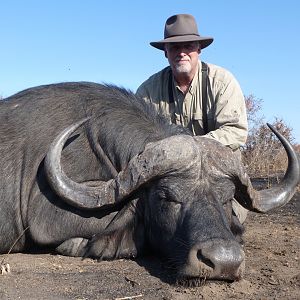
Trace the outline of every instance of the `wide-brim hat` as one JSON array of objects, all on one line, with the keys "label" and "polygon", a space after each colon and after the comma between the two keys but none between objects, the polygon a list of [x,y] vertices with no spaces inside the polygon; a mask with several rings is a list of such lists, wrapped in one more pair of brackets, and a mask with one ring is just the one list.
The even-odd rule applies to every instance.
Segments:
[{"label": "wide-brim hat", "polygon": [[151,42],[150,45],[156,48],[161,50],[165,50],[164,46],[167,43],[171,43],[199,41],[202,49],[210,45],[213,41],[213,37],[208,37],[200,36],[195,19],[192,15],[186,14],[177,14],[179,15],[174,15],[167,19],[165,26],[164,33],[164,39],[156,42]]}]

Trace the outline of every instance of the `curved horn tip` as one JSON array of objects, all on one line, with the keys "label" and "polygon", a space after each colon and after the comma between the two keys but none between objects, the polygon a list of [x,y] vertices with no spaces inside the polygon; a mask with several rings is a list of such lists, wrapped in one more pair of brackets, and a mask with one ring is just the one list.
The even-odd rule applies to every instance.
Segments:
[{"label": "curved horn tip", "polygon": [[275,133],[276,131],[277,133],[277,130],[272,124],[268,123],[266,123],[267,125],[271,130],[271,131]]}]

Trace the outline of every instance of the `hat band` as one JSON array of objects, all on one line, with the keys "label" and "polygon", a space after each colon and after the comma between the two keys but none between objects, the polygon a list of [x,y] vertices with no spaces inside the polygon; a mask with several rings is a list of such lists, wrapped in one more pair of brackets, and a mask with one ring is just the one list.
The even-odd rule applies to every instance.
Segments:
[{"label": "hat band", "polygon": [[175,35],[170,35],[164,38],[165,39],[167,39],[173,37],[187,36],[191,36],[192,35],[193,36],[200,37],[200,35],[192,33],[185,33],[187,34],[183,34],[177,35],[179,34]]}]

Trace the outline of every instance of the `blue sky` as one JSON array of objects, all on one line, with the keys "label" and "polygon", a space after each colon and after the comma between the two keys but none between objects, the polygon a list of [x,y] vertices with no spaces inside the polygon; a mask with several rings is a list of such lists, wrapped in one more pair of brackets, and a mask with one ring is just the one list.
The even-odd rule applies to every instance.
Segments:
[{"label": "blue sky", "polygon": [[283,118],[286,123],[293,128],[294,137],[300,144],[300,96],[298,92],[300,85],[300,1],[296,0],[255,0],[247,1],[239,0],[189,1],[171,0],[133,1],[59,0],[43,1],[25,0],[11,0],[1,2],[0,33],[1,50],[0,61],[0,96],[6,97],[31,86],[67,81],[88,81],[112,83],[126,87],[135,91],[139,84],[151,75],[167,65],[163,52],[149,46],[149,42],[162,39],[165,20],[171,15],[179,13],[189,13],[194,15],[197,20],[200,34],[214,37],[214,43],[203,51],[201,56],[204,61],[220,65],[231,71],[239,81],[245,95],[252,94],[263,101],[263,111],[266,121],[273,121],[274,117]]}]

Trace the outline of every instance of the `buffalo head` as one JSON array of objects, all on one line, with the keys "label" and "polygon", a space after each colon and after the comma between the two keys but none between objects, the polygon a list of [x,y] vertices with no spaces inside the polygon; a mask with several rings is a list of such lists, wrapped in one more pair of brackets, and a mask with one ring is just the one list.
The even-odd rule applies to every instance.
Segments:
[{"label": "buffalo head", "polygon": [[244,167],[231,150],[217,142],[205,137],[195,137],[184,135],[177,135],[147,144],[144,150],[129,161],[127,168],[118,173],[115,178],[105,182],[99,181],[92,185],[81,184],[73,181],[64,173],[60,164],[61,151],[69,136],[87,120],[84,120],[65,129],[52,144],[45,160],[46,173],[50,184],[57,194],[69,204],[83,210],[99,210],[107,208],[118,211],[116,221],[118,229],[122,227],[122,215],[136,217],[136,210],[127,211],[131,200],[135,202],[134,208],[143,208],[139,212],[140,223],[133,221],[135,234],[129,233],[125,243],[122,238],[122,251],[112,250],[113,254],[103,255],[108,244],[102,242],[102,233],[93,238],[90,243],[87,256],[112,258],[137,255],[141,249],[147,245],[160,256],[164,257],[175,270],[178,279],[205,278],[228,280],[236,280],[242,277],[245,264],[245,254],[232,229],[231,201],[234,197],[240,204],[249,210],[263,213],[287,203],[293,195],[299,180],[299,161],[293,149],[286,139],[271,127],[285,148],[289,159],[288,169],[282,182],[276,187],[266,190],[258,191],[254,189]]}]

